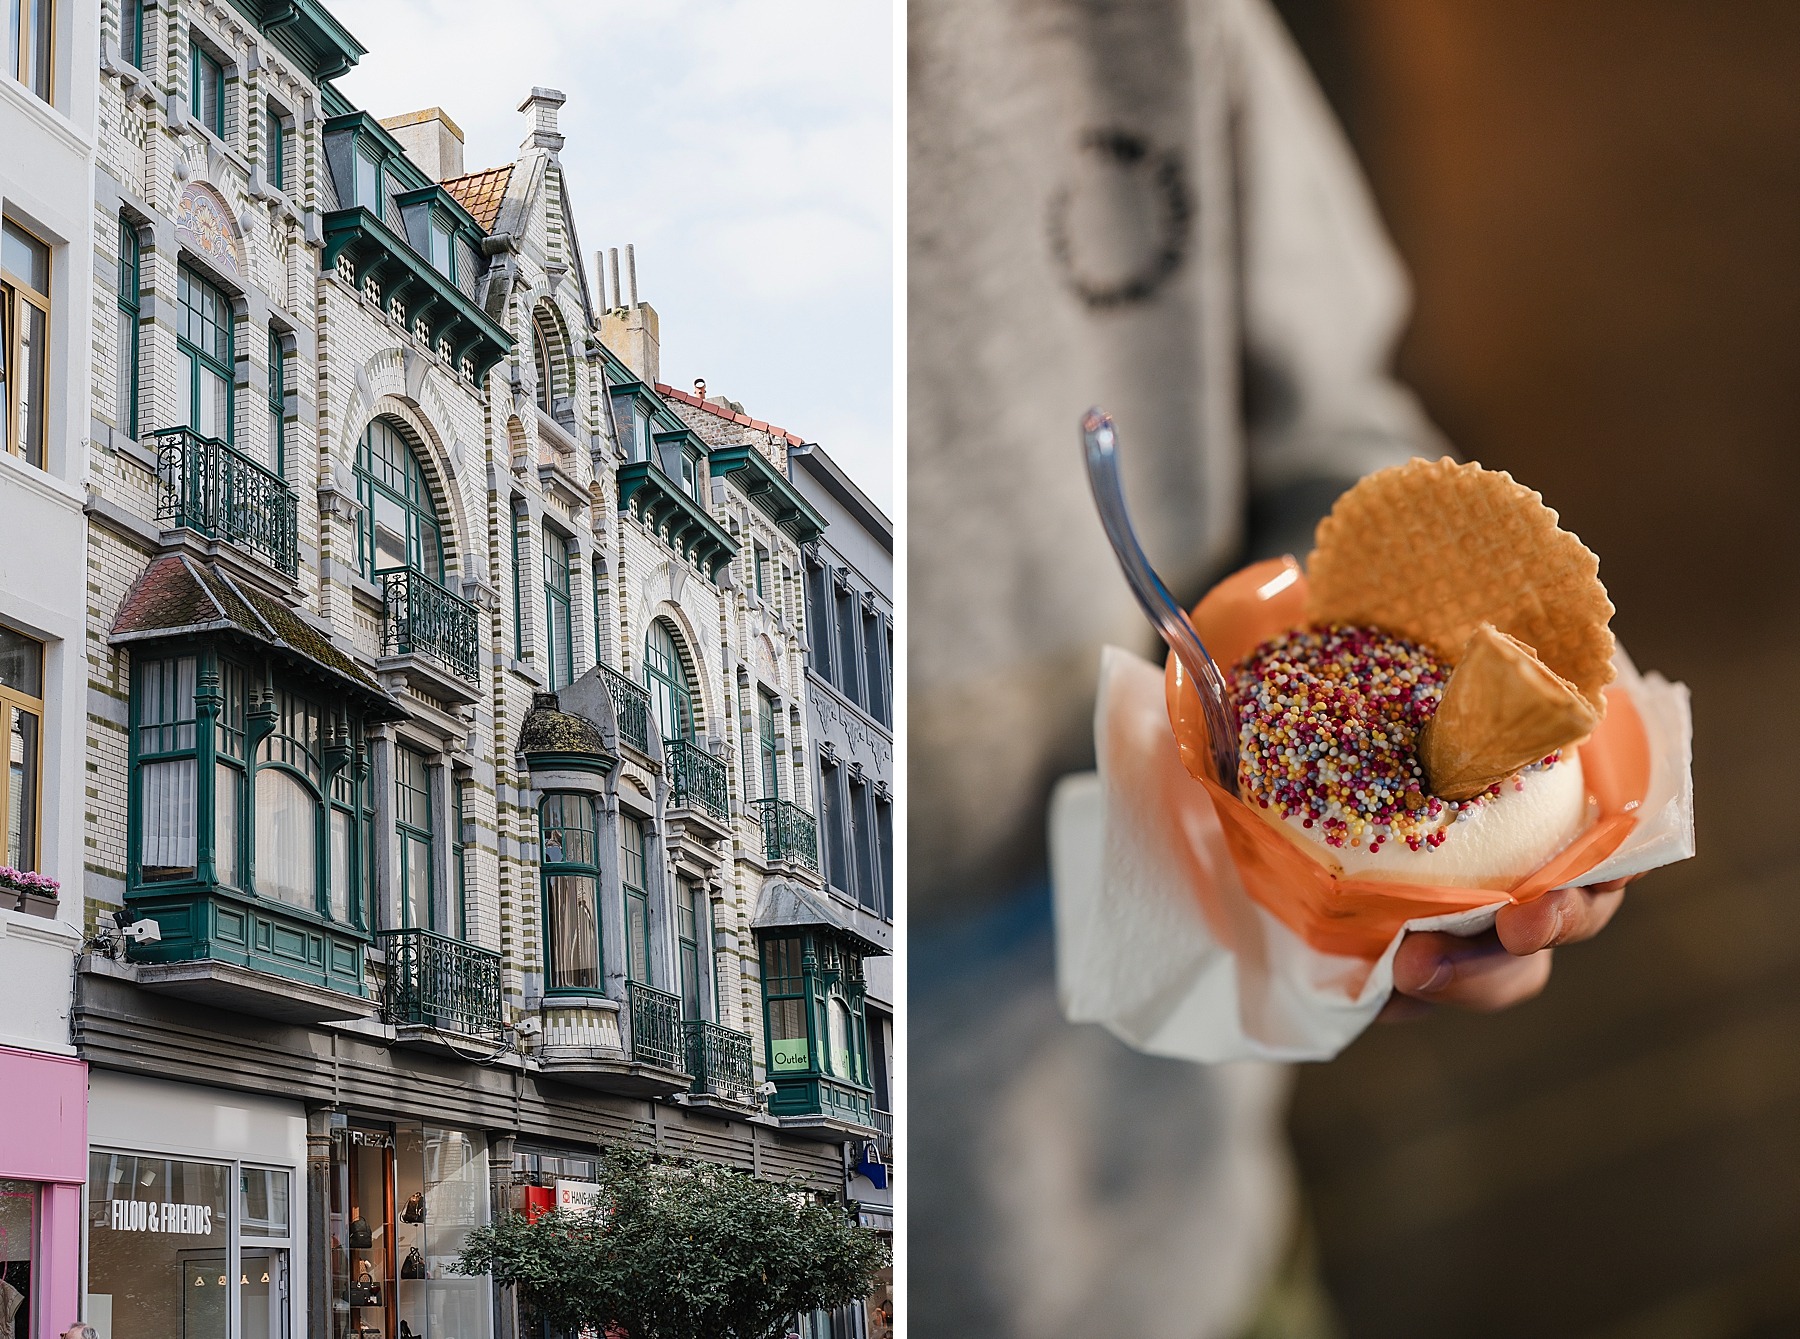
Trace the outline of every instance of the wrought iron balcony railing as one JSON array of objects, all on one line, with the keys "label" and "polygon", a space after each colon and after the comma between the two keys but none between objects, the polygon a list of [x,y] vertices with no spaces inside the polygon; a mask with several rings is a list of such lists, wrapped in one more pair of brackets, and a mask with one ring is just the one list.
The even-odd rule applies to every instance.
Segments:
[{"label": "wrought iron balcony railing", "polygon": [[665,755],[671,775],[671,803],[673,807],[688,809],[699,808],[721,819],[730,818],[728,779],[725,763],[689,740],[665,739]]},{"label": "wrought iron balcony railing", "polygon": [[381,931],[376,938],[387,954],[387,973],[383,999],[383,1017],[391,1024],[431,1027],[467,1035],[497,1035],[503,1030],[500,955],[423,929]]},{"label": "wrought iron balcony railing", "polygon": [[602,665],[603,677],[611,697],[617,719],[621,740],[647,753],[649,749],[651,710],[650,698],[647,690],[610,667]]},{"label": "wrought iron balcony railing", "polygon": [[376,574],[382,585],[386,608],[384,650],[387,655],[418,655],[427,657],[476,687],[480,685],[479,656],[480,628],[479,610],[421,572],[413,569],[389,569]]},{"label": "wrought iron balcony railing", "polygon": [[631,980],[627,983],[630,1013],[632,1058],[636,1061],[679,1073],[683,1072],[684,1050],[680,1001],[674,996]]},{"label": "wrought iron balcony railing", "polygon": [[770,861],[783,861],[801,866],[816,874],[819,870],[816,825],[813,815],[791,802],[770,798],[750,802],[762,825],[765,858]]},{"label": "wrought iron balcony railing", "polygon": [[745,1102],[754,1102],[754,1081],[751,1036],[707,1021],[689,1020],[683,1024],[687,1042],[687,1071],[695,1077],[690,1091]]},{"label": "wrought iron balcony railing", "polygon": [[289,578],[297,574],[297,497],[282,478],[222,441],[200,435],[185,426],[158,431],[150,435],[158,460],[158,519],[172,527],[186,527],[210,538],[227,540],[258,553]]}]

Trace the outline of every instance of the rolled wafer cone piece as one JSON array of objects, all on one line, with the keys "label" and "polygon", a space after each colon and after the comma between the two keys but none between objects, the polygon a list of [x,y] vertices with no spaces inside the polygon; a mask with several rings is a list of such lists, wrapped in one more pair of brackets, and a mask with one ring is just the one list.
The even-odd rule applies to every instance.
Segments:
[{"label": "rolled wafer cone piece", "polygon": [[1484,622],[1476,627],[1447,683],[1438,710],[1424,729],[1419,752],[1430,791],[1445,799],[1462,801],[1559,749],[1585,738],[1597,727],[1601,716],[1577,687],[1548,669],[1527,645]]}]

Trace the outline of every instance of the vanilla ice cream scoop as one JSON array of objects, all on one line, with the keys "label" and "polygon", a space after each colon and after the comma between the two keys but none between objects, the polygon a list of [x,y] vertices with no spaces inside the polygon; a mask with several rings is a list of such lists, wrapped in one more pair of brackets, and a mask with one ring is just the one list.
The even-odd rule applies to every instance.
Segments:
[{"label": "vanilla ice cream scoop", "polygon": [[1423,884],[1505,888],[1532,872],[1576,837],[1588,822],[1588,798],[1577,749],[1548,754],[1460,802],[1431,794],[1418,752],[1421,735],[1442,699],[1451,668],[1430,649],[1372,628],[1323,625],[1298,630],[1259,647],[1234,671],[1232,689],[1240,719],[1239,792],[1246,803],[1327,866],[1353,876]]}]

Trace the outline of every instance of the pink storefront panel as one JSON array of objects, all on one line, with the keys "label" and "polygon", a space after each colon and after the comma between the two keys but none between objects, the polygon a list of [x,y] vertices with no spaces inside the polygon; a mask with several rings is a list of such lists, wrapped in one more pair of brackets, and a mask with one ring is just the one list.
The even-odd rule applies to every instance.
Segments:
[{"label": "pink storefront panel", "polygon": [[83,1184],[87,1174],[87,1065],[81,1060],[0,1047],[0,1178]]}]

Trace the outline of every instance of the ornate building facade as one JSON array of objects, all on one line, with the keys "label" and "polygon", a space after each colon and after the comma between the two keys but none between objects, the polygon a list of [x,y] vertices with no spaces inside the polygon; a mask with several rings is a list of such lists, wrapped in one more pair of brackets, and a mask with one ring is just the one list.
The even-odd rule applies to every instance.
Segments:
[{"label": "ornate building facade", "polygon": [[104,1],[93,187],[88,541],[84,575],[86,748],[80,879],[90,940],[76,976],[72,1032],[91,1069],[87,1317],[116,1339],[175,1333],[458,1336],[521,1333],[512,1300],[445,1269],[471,1227],[544,1195],[579,1196],[610,1140],[732,1163],[841,1196],[876,1123],[864,962],[889,947],[833,904],[821,870],[806,696],[807,621],[800,556],[825,523],[789,480],[785,442],[710,443],[657,391],[657,313],[620,289],[618,262],[586,270],[562,173],[559,92],[535,88],[522,104],[524,141],[513,162],[467,172],[459,129],[440,109],[382,119],[349,103],[331,83],[364,52],[316,0],[286,4]]}]

